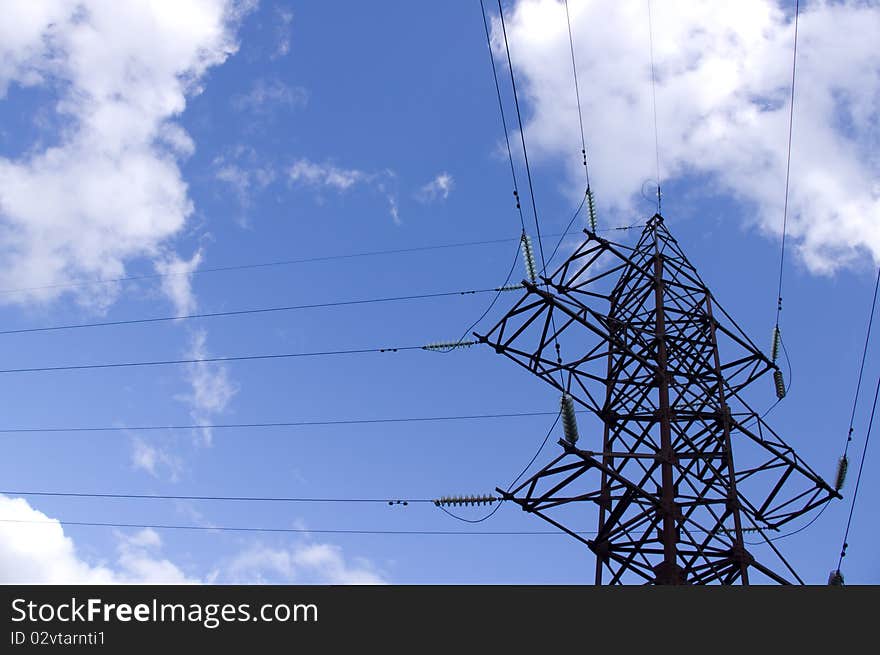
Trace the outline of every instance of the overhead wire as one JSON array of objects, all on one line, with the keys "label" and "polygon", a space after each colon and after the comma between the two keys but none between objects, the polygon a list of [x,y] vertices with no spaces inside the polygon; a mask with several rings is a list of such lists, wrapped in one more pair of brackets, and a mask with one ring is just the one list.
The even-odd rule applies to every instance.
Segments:
[{"label": "overhead wire", "polygon": [[[170,530],[217,532],[253,532],[276,533],[311,534],[393,535],[438,536],[564,536],[564,532],[549,530],[502,531],[468,530],[389,530],[367,529],[334,529],[238,526],[218,526],[204,525],[85,521],[8,519],[0,518],[0,523],[54,526],[59,524],[67,526]],[[584,531],[575,534],[590,535],[596,532]]]},{"label": "overhead wire", "polygon": [[661,186],[660,163],[659,132],[657,114],[656,87],[656,81],[654,57],[653,28],[653,24],[651,4],[651,0],[647,0],[649,35],[649,42],[652,94],[653,113],[655,144],[656,173],[657,177],[657,213],[662,215],[662,199]]},{"label": "overhead wire", "polygon": [[361,503],[370,504],[435,503],[434,499],[410,498],[368,498],[350,497],[330,498],[296,497],[248,496],[184,495],[113,493],[59,492],[35,491],[0,490],[0,495],[27,497],[60,497],[73,498],[143,500],[225,501],[244,502],[319,503]]},{"label": "overhead wire", "polygon": [[[853,440],[854,424],[867,356],[876,308],[878,293],[880,289],[880,268],[879,266],[872,297],[871,309],[867,326],[866,336],[862,351],[858,377],[853,399],[853,404],[841,462],[847,461],[848,449]],[[878,377],[877,387],[867,429],[851,503],[836,571],[840,575],[840,568],[848,547],[848,540],[855,509],[868,446],[870,440],[880,386],[880,377]]]},{"label": "overhead wire", "polygon": [[[547,443],[561,416],[561,412],[555,412],[556,416],[551,426],[547,432],[542,442],[528,463],[517,476],[508,486],[506,490],[508,493],[524,475],[529,469],[543,450]],[[463,517],[451,512],[441,505],[437,505],[440,509],[453,518],[466,523],[480,523],[489,519],[495,515],[503,503],[505,499],[500,499],[493,509],[488,513],[482,517],[477,519],[471,519]]]},{"label": "overhead wire", "polygon": [[507,124],[497,72],[494,56],[492,49],[491,38],[485,11],[484,1],[480,0],[482,21],[483,22],[496,93],[503,129],[512,179],[513,185],[513,193],[516,203],[516,208],[518,212],[522,233],[526,233],[525,223],[518,191],[518,186]]},{"label": "overhead wire", "polygon": [[[526,144],[524,126],[522,119],[511,56],[509,43],[501,0],[497,0],[497,4],[504,42],[519,131],[527,177],[529,190],[541,260],[542,271],[546,271],[547,263],[544,252],[543,241],[541,234],[540,224]],[[554,314],[550,313],[550,319],[553,330],[553,339],[557,355],[557,360],[560,365],[560,384],[564,387],[564,378],[561,367],[561,359],[560,348]]]},{"label": "overhead wire", "polygon": [[[515,249],[514,257],[504,282],[500,286],[495,289],[495,294],[485,310],[464,330],[459,338],[454,344],[461,344],[482,321],[489,313],[495,305],[505,290],[511,290],[510,283],[519,258],[519,244]],[[448,353],[455,349],[454,345],[446,349],[440,350],[441,353]]]},{"label": "overhead wire", "polygon": [[295,311],[301,310],[364,305],[472,295],[491,293],[501,293],[509,280],[509,275],[507,279],[500,287],[443,292],[423,293],[395,296],[279,306],[210,312],[200,312],[190,314],[115,320],[85,323],[64,324],[0,330],[0,335],[7,335],[80,329],[130,325],[237,316]]},{"label": "overhead wire", "polygon": [[778,278],[777,303],[775,329],[779,330],[780,317],[782,309],[782,295],[785,249],[786,243],[790,177],[794,108],[795,100],[795,89],[798,35],[799,0],[795,1],[794,29],[794,38],[791,73],[790,104],[786,166],[785,188],[783,214],[783,220]]},{"label": "overhead wire", "polygon": [[378,353],[393,353],[427,349],[422,345],[412,345],[410,346],[382,347],[299,352],[295,353],[273,353],[253,355],[206,357],[200,358],[187,358],[160,360],[152,360],[65,365],[0,369],[0,374],[11,374],[84,370],[110,369],[172,365],[179,365],[284,359]]},{"label": "overhead wire", "polygon": [[250,429],[296,427],[312,427],[387,424],[422,422],[440,422],[552,416],[559,413],[551,411],[522,411],[473,414],[396,417],[289,421],[222,423],[212,423],[149,425],[79,426],[15,427],[0,428],[0,434],[73,433],[126,432],[211,429]]},{"label": "overhead wire", "polygon": [[[876,308],[878,293],[880,289],[880,267],[877,274],[873,291],[869,316],[867,323],[866,334],[861,355],[856,387],[853,395],[852,408],[841,460],[846,460],[848,456],[848,449],[853,439],[854,425],[861,389]],[[825,503],[820,510],[810,521],[796,529],[781,535],[766,539],[765,541],[778,541],[801,533],[816,523],[829,507],[829,503]],[[779,340],[788,363],[790,380],[792,377],[790,360],[783,340]],[[782,401],[778,399],[761,417],[762,419]],[[758,545],[764,542],[748,542],[752,545]],[[845,544],[847,536],[843,538]],[[789,381],[789,390],[792,385]],[[837,568],[839,572],[840,561]]]},{"label": "overhead wire", "polygon": [[[48,285],[0,289],[0,295],[4,295],[58,289],[83,287],[179,277],[185,277],[222,272],[229,272],[289,266],[303,264],[422,252],[506,243],[519,240],[519,238],[508,237],[503,238],[479,240],[392,249],[388,249],[301,258],[224,265],[212,267],[199,268],[188,271],[173,271],[88,280],[74,280]],[[549,233],[544,238],[563,236],[563,233]]]}]

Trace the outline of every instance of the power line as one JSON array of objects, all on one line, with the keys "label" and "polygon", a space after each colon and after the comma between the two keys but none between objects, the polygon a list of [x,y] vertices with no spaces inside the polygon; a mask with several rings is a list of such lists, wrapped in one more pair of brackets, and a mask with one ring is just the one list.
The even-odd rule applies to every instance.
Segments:
[{"label": "power line", "polygon": [[524,129],[522,120],[511,57],[501,1],[502,0],[498,0],[498,7],[504,40],[511,82],[523,152],[531,203],[533,211],[538,242],[542,263],[542,267],[546,268],[546,261],[544,256],[543,245],[538,214],[529,163],[524,133]]},{"label": "power line", "polygon": [[249,502],[319,503],[374,503],[389,504],[412,503],[435,503],[434,499],[362,498],[323,498],[289,497],[224,496],[180,495],[113,493],[54,492],[36,491],[8,491],[0,490],[0,495],[12,496],[45,497],[59,497],[105,499],[158,500],[226,501]]},{"label": "power line", "polygon": [[839,572],[843,559],[846,555],[848,547],[848,540],[861,482],[864,465],[872,431],[878,399],[880,395],[880,376],[878,376],[873,403],[861,457],[849,513],[845,530],[840,554],[837,569]]},{"label": "power line", "polygon": [[[852,499],[845,530],[837,567],[838,574],[848,548],[848,539],[855,509],[867,451],[872,431],[880,388],[880,375],[878,377],[872,408],[868,424]],[[849,446],[852,440],[853,426],[865,364],[876,306],[877,297],[880,286],[880,268],[878,273],[874,289],[865,342],[863,349],[851,416],[842,462],[846,461]]]},{"label": "power line", "polygon": [[385,297],[293,305],[279,306],[212,312],[204,312],[180,315],[153,317],[73,324],[69,324],[0,330],[1,335],[56,331],[90,328],[154,323],[198,319],[239,316],[313,309],[395,302],[482,294],[502,291],[507,282],[502,287],[444,292],[425,293]]},{"label": "power line", "polygon": [[77,280],[50,285],[4,289],[0,290],[0,294],[9,294],[72,287],[88,286],[174,277],[183,277],[214,273],[277,267],[378,256],[412,253],[455,248],[498,244],[517,240],[510,238],[479,240],[474,241],[380,250],[292,259],[226,265],[214,267],[208,267],[185,272],[176,272],[145,274],[93,280]]},{"label": "power line", "polygon": [[551,416],[559,413],[550,411],[535,411],[531,412],[517,412],[462,415],[408,417],[394,417],[350,419],[233,423],[211,424],[178,424],[121,426],[53,427],[19,428],[0,428],[0,434],[65,433],[114,432],[123,431],[154,431],[208,429],[248,429],[294,427],[345,426],[357,425],[386,424],[420,422],[438,422],[498,419]]},{"label": "power line", "polygon": [[525,224],[518,192],[518,187],[507,125],[494,57],[492,50],[490,34],[483,0],[480,0],[482,16],[492,69],[497,99],[501,117],[507,150],[513,184],[513,192],[516,202],[516,208],[518,212],[521,225],[522,233],[525,233]]},{"label": "power line", "polygon": [[590,181],[588,169],[585,141],[585,135],[579,90],[579,86],[571,25],[568,0],[564,0],[564,4],[569,38],[572,68],[576,98],[581,140],[582,142],[582,152],[586,181],[586,188],[590,190]]},{"label": "power line", "polygon": [[[561,412],[555,412],[556,416],[552,424],[542,442],[529,462],[508,486],[507,491],[509,492],[513,487],[525,474],[535,461],[546,445],[561,416]],[[481,523],[493,517],[500,508],[504,501],[500,499],[493,509],[487,514],[477,519],[470,519],[463,517],[451,512],[441,505],[437,506],[451,517],[463,522],[470,523]]]},{"label": "power line", "polygon": [[[847,461],[848,450],[853,438],[855,416],[857,409],[870,340],[878,293],[880,286],[880,268],[878,272],[874,287],[869,318],[867,325],[865,341],[861,355],[858,378],[854,394],[850,419],[841,462]],[[778,541],[800,533],[813,525],[822,516],[829,505],[826,503],[816,515],[804,525],[794,530],[779,536],[769,539],[769,541]],[[852,508],[847,526],[847,536],[849,531],[849,522],[852,516]],[[839,572],[841,562],[839,560],[837,572]],[[848,543],[845,535],[844,544]],[[838,479],[839,484],[844,481]],[[855,497],[852,502],[854,507]],[[866,437],[866,448],[868,437]],[[857,482],[856,493],[858,488]]]},{"label": "power line", "polygon": [[[476,320],[475,320],[464,330],[456,343],[461,343],[470,336],[472,332],[481,321],[485,318],[495,305],[503,292],[511,288],[509,284],[517,264],[520,249],[518,244],[515,250],[514,257],[503,284],[495,289],[496,293],[486,308]],[[440,352],[446,353],[451,352],[456,347],[451,347]]]},{"label": "power line", "polygon": [[647,0],[649,35],[650,62],[651,70],[652,95],[655,142],[655,149],[657,184],[657,213],[661,215],[661,204],[662,202],[660,168],[659,141],[656,94],[656,84],[655,69],[653,47],[653,26],[651,4],[651,0]]},{"label": "power line", "polygon": [[[103,522],[70,521],[57,519],[48,521],[40,520],[8,519],[0,519],[0,523],[54,526],[60,524],[68,526],[172,530],[228,532],[252,532],[308,534],[393,535],[438,536],[565,536],[563,532],[550,530],[510,531],[460,530],[456,531],[440,530],[385,530],[363,529],[325,529],[236,526],[207,526],[193,525]],[[583,531],[576,534],[589,535],[596,534],[591,531]]]},{"label": "power line", "polygon": [[799,5],[799,0],[796,0],[794,22],[794,38],[792,63],[790,99],[790,110],[788,132],[788,138],[783,221],[778,281],[777,308],[775,325],[777,331],[779,328],[779,322],[782,309],[782,295],[784,260],[787,230],[787,221],[789,193],[791,153],[792,147],[793,119],[794,107],[797,52]]},{"label": "power line", "polygon": [[6,369],[0,369],[0,374],[6,374],[104,369],[194,364],[283,359],[377,353],[392,353],[416,350],[424,350],[425,346],[396,346],[398,347],[345,349],[292,353],[277,353],[254,355],[224,356],[201,358],[139,361],[131,362],[116,362],[93,364],[67,365]]},{"label": "power line", "polygon": [[880,289],[880,267],[878,271],[873,292],[871,307],[867,327],[865,340],[862,352],[857,383],[853,399],[851,414],[844,450],[843,457],[847,457],[849,445],[852,441],[852,437],[854,429],[854,421],[860,393],[870,340],[877,301],[878,293]]},{"label": "power line", "polygon": [[[342,260],[360,258],[411,253],[514,242],[518,242],[520,238],[500,238],[494,239],[381,250],[293,259],[227,265],[197,269],[191,271],[145,274],[93,280],[75,280],[49,285],[4,289],[0,289],[0,295],[55,289],[82,287],[176,277],[184,277],[221,272],[228,272]],[[544,238],[565,236],[565,233],[549,233]],[[608,228],[600,231],[608,231],[616,229],[624,229],[626,225],[619,228]]]}]

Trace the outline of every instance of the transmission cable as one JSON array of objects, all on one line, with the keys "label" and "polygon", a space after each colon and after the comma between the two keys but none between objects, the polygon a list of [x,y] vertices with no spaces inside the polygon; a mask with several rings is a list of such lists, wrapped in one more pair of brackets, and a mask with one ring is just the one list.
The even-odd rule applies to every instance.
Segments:
[{"label": "transmission cable", "polygon": [[[835,484],[836,491],[840,491],[843,486],[848,468],[848,449],[853,439],[854,425],[867,357],[880,284],[880,267],[875,281],[865,339],[861,355],[856,387],[853,397],[851,414],[842,456],[839,461]],[[765,540],[766,541],[778,541],[800,533],[813,525],[824,514],[830,503],[825,503],[817,514],[808,522],[802,526],[790,532]],[[777,400],[761,417],[763,419],[781,400]],[[780,336],[780,342],[787,360],[788,355]],[[789,375],[791,379],[791,366],[789,361]],[[840,562],[836,571],[839,574]],[[846,536],[843,542],[846,543]]]},{"label": "transmission cable", "polygon": [[649,44],[651,75],[653,114],[655,145],[656,172],[657,178],[657,211],[658,215],[662,215],[662,198],[661,187],[659,135],[657,113],[656,88],[656,81],[654,57],[653,32],[653,24],[652,17],[651,0],[647,0],[649,36]]},{"label": "transmission cable", "polygon": [[[228,532],[253,532],[311,534],[395,535],[439,536],[565,536],[564,532],[551,530],[505,531],[460,530],[455,531],[441,530],[386,530],[364,529],[323,529],[301,528],[234,526],[220,526],[181,524],[163,524],[81,521],[8,519],[0,518],[0,523],[14,524],[55,526],[59,524],[69,526],[172,530]],[[592,531],[582,531],[575,534],[588,535],[596,534]]]},{"label": "transmission cable", "polygon": [[501,0],[498,0],[498,7],[509,71],[521,141],[523,151],[524,163],[526,170],[531,203],[535,222],[536,231],[542,263],[542,267],[546,267],[540,226],[528,156],[524,133],[524,128],[519,103],[512,62]]},{"label": "transmission cable", "polygon": [[290,353],[271,353],[267,354],[178,359],[117,362],[90,364],[68,365],[0,369],[0,374],[8,374],[81,370],[106,369],[159,366],[248,361],[349,355],[375,353],[393,353],[417,350],[428,350],[430,346],[398,346],[394,347],[345,349]]},{"label": "transmission cable", "polygon": [[[524,475],[529,469],[543,450],[547,443],[561,416],[561,412],[555,412],[556,416],[550,428],[546,434],[542,442],[529,462],[508,486],[506,491],[509,492]],[[503,497],[489,513],[478,519],[470,519],[456,515],[455,513],[451,512],[441,505],[437,505],[440,509],[453,518],[466,523],[480,523],[487,520],[493,516],[500,508],[504,501]]]},{"label": "transmission cable", "polygon": [[209,424],[191,424],[91,426],[78,427],[70,426],[0,428],[0,434],[75,433],[125,432],[136,432],[208,429],[257,429],[264,428],[340,426],[409,423],[463,421],[552,416],[558,412],[546,411],[522,411],[475,414],[369,418],[260,422],[252,422]]},{"label": "transmission cable", "polygon": [[782,296],[784,261],[787,231],[787,222],[789,198],[790,173],[795,95],[795,89],[798,35],[799,0],[796,0],[794,20],[794,38],[791,73],[790,104],[786,168],[783,220],[780,254],[778,282],[777,305],[775,325],[775,331],[779,330],[780,315],[782,310]]},{"label": "transmission cable", "polygon": [[103,499],[150,500],[222,501],[249,502],[319,503],[343,503],[386,504],[393,505],[397,504],[434,503],[435,499],[405,498],[344,498],[281,497],[245,496],[179,495],[116,493],[53,492],[41,491],[14,491],[0,490],[0,495],[28,497],[57,497]]},{"label": "transmission cable", "polygon": [[513,185],[513,193],[515,200],[521,226],[522,233],[525,234],[525,223],[521,206],[520,198],[518,192],[518,186],[513,159],[506,119],[494,56],[492,49],[491,40],[485,8],[483,0],[480,0],[482,17],[492,69],[496,95],[501,117],[507,151]]},{"label": "transmission cable", "polygon": [[[465,247],[499,244],[519,240],[518,238],[499,238],[493,239],[380,250],[292,259],[224,265],[197,269],[183,272],[176,271],[125,276],[92,280],[74,280],[48,285],[4,289],[0,289],[0,295],[57,289],[90,286],[176,277],[186,277],[210,273],[225,272],[266,268],[379,256],[422,252]],[[551,237],[563,236],[559,233],[545,235]]]},{"label": "transmission cable", "polygon": [[503,292],[509,277],[501,287],[442,292],[425,293],[396,296],[292,305],[211,312],[202,312],[190,314],[117,320],[74,324],[67,324],[0,330],[0,335],[4,335],[56,331],[103,327],[143,324],[199,319],[226,317],[294,311],[301,310],[363,305],[460,296]]}]

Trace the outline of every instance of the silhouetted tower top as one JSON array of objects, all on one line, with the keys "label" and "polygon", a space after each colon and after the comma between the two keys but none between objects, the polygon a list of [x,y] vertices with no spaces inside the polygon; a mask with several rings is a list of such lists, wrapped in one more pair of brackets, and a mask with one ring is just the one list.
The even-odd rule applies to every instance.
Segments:
[{"label": "silhouetted tower top", "polygon": [[[526,293],[489,333],[477,337],[562,392],[566,438],[560,440],[561,453],[536,474],[503,496],[585,543],[596,556],[596,583],[718,584],[749,583],[754,571],[761,579],[784,583],[800,578],[770,541],[772,566],[752,556],[743,536],[750,531],[757,540],[770,539],[780,526],[840,495],[805,464],[743,399],[744,389],[770,372],[780,398],[785,393],[780,371],[720,307],[657,213],[647,222],[635,247],[612,242],[585,229],[586,240],[551,276],[523,283]],[[597,507],[597,533],[589,539],[583,535],[584,502]],[[565,410],[566,402],[592,414],[580,429],[571,426],[575,412]]]}]

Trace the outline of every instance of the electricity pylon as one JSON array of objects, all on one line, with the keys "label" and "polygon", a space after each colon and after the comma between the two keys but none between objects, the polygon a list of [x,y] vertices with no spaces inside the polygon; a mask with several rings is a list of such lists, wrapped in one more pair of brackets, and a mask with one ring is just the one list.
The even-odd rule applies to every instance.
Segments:
[{"label": "electricity pylon", "polygon": [[[584,543],[596,556],[595,583],[702,584],[749,584],[751,572],[759,572],[754,581],[803,582],[771,541],[778,528],[840,494],[812,471],[742,398],[744,389],[772,370],[780,399],[786,393],[778,368],[744,333],[714,299],[657,213],[648,221],[635,247],[613,243],[586,229],[586,241],[551,276],[524,282],[525,296],[485,335],[474,335],[563,393],[563,420],[567,402],[598,417],[595,434],[584,434],[587,450],[577,446],[577,427],[567,423],[560,455],[510,492],[498,488],[502,495]],[[746,533],[768,545],[773,566],[752,556],[743,537]],[[598,532],[589,538],[583,533],[584,502],[597,506]]]}]

